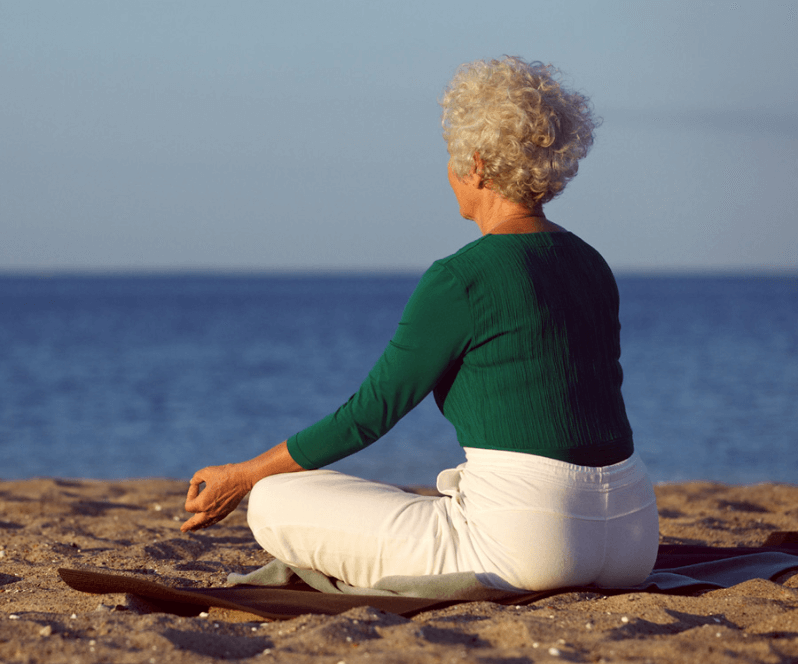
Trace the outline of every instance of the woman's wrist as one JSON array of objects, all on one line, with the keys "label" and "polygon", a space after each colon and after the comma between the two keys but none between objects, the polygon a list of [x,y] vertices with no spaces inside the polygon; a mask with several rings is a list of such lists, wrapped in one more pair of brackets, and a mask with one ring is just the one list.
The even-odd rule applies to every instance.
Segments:
[{"label": "woman's wrist", "polygon": [[295,462],[288,451],[287,442],[284,441],[266,452],[241,464],[242,468],[242,482],[250,491],[258,481],[266,477],[273,475],[304,470],[304,468]]}]

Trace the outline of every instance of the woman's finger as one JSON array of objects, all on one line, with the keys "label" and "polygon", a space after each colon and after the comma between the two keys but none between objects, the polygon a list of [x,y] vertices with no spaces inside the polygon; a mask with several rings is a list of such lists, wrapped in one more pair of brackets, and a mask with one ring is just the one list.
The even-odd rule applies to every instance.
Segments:
[{"label": "woman's finger", "polygon": [[202,512],[201,503],[203,502],[201,493],[198,487],[192,485],[189,489],[185,504],[186,511],[193,512]]},{"label": "woman's finger", "polygon": [[203,511],[202,501],[197,501],[202,492],[201,487],[202,484],[206,484],[207,489],[207,484],[205,476],[207,468],[196,472],[190,481],[186,499],[185,507],[186,511],[193,512],[199,512]]},{"label": "woman's finger", "polygon": [[209,491],[203,491],[194,497],[188,496],[185,505],[185,511],[196,513],[205,512],[214,502],[209,498]]},{"label": "woman's finger", "polygon": [[181,530],[183,532],[187,532],[195,530],[202,528],[205,517],[204,513],[200,513],[194,515],[183,524],[182,523]]},{"label": "woman's finger", "polygon": [[204,468],[196,472],[192,477],[190,481],[190,486],[194,486],[199,487],[201,484],[206,482],[206,477],[213,468],[207,467],[209,468]]},{"label": "woman's finger", "polygon": [[196,499],[200,492],[200,488],[198,484],[191,483],[188,490],[187,495],[186,503],[195,499]]}]

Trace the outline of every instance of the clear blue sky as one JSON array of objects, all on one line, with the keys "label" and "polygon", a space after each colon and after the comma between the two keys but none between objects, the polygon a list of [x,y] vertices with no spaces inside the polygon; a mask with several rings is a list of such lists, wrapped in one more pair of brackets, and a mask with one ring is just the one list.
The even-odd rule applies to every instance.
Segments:
[{"label": "clear blue sky", "polygon": [[556,64],[576,87],[590,94],[603,123],[593,151],[563,196],[547,206],[547,215],[596,246],[616,270],[798,270],[798,1],[754,0],[509,1],[490,4],[471,1],[219,1],[0,0],[0,271],[213,269],[218,270],[421,269],[479,236],[475,225],[460,219],[446,177],[446,158],[437,99],[460,62],[511,54]]}]

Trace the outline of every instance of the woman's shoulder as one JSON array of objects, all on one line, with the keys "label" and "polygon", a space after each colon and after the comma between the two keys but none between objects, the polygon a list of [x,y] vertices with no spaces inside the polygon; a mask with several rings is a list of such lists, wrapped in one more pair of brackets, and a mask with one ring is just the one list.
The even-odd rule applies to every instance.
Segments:
[{"label": "woman's shoulder", "polygon": [[479,252],[480,248],[484,246],[485,242],[484,242],[487,236],[483,236],[465,245],[455,252],[447,256],[437,260],[433,265],[444,265],[461,260],[467,260],[468,255],[474,252]]},{"label": "woman's shoulder", "polygon": [[544,254],[555,248],[575,248],[583,251],[587,249],[594,251],[588,244],[569,231],[563,232],[547,232],[523,234],[486,235],[467,244],[456,252],[437,261],[433,265],[455,270],[459,268],[468,270],[470,266],[477,267],[482,264],[500,264],[511,259],[515,255],[522,255],[527,258],[536,254]]},{"label": "woman's shoulder", "polygon": [[596,249],[573,233],[567,232],[494,235],[487,235],[469,243],[456,252],[433,263],[425,276],[427,282],[440,280],[458,283],[467,292],[481,284],[486,285],[493,283],[503,284],[531,280],[536,282],[547,275],[575,272],[582,274],[611,274],[609,267]]}]

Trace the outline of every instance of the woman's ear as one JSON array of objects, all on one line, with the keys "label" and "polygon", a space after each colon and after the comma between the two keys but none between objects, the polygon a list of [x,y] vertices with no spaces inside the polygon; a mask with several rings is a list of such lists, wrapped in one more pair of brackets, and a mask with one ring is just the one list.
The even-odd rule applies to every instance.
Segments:
[{"label": "woman's ear", "polygon": [[469,174],[477,177],[477,186],[480,188],[487,186],[487,182],[485,180],[483,175],[485,166],[484,162],[481,158],[478,151],[475,151],[473,156],[474,166]]}]

